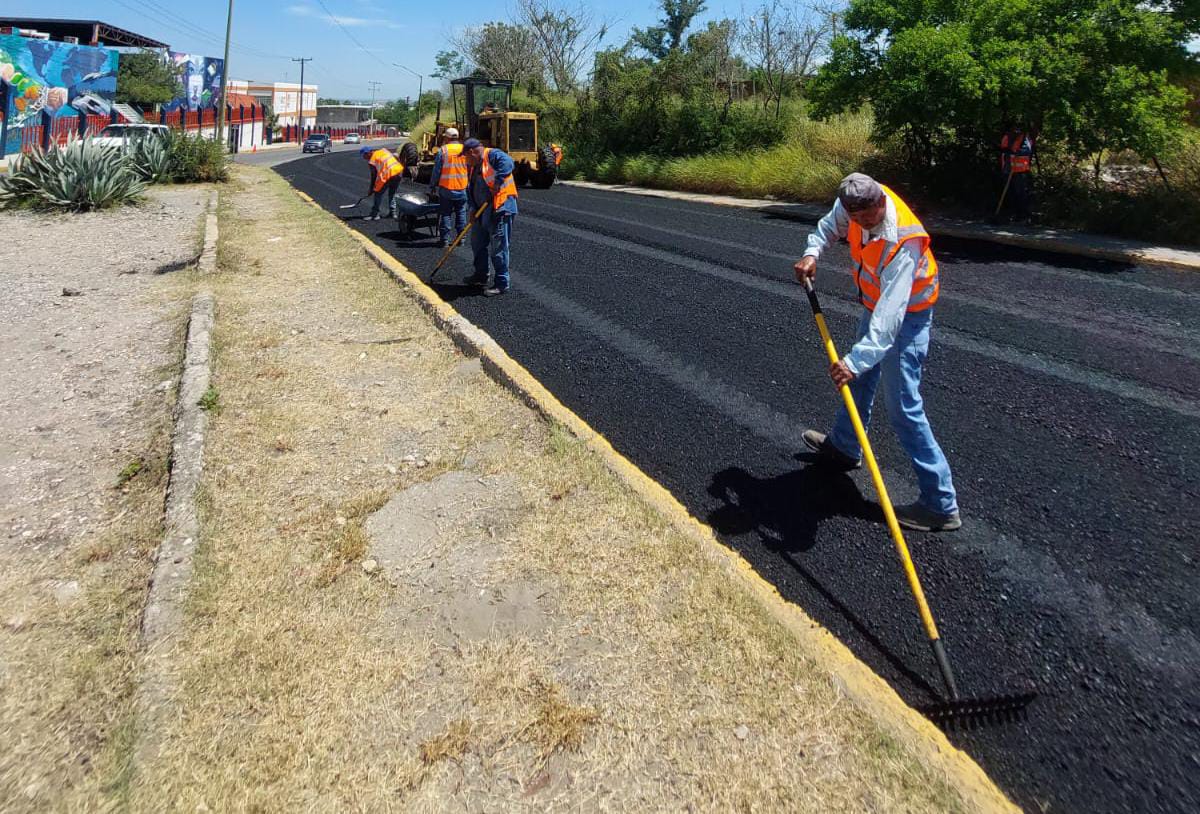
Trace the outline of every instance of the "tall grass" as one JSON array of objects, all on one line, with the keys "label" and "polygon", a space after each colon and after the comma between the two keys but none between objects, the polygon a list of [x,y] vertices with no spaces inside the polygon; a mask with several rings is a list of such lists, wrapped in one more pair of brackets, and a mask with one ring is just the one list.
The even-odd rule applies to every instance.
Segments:
[{"label": "tall grass", "polygon": [[870,142],[871,118],[868,113],[842,115],[824,122],[802,119],[792,122],[783,143],[770,148],[675,158],[662,158],[650,155],[608,156],[591,165],[568,165],[568,171],[600,181],[747,197],[766,197],[784,200],[827,200],[832,197],[841,178],[859,167],[874,152]]}]

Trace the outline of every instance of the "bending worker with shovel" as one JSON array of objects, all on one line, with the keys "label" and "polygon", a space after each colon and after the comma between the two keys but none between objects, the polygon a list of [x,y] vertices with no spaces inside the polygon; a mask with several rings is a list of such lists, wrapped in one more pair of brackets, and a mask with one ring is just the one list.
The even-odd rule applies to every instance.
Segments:
[{"label": "bending worker with shovel", "polygon": [[[908,206],[892,191],[864,174],[854,173],[842,180],[834,206],[810,235],[804,257],[793,266],[798,282],[811,281],[815,276],[818,258],[829,245],[844,237],[849,243],[859,298],[865,308],[858,327],[857,340],[850,352],[830,367],[830,376],[838,387],[848,384],[864,424],[869,424],[873,399],[882,377],[891,423],[916,472],[920,493],[917,502],[894,508],[899,523],[907,528],[923,531],[950,531],[962,526],[949,465],[931,430],[918,388],[929,345],[933,306],[939,297],[938,267],[930,248],[930,237]],[[859,467],[862,454],[850,416],[842,407],[828,436],[814,430],[804,431],[803,440],[827,463],[846,470]]]}]

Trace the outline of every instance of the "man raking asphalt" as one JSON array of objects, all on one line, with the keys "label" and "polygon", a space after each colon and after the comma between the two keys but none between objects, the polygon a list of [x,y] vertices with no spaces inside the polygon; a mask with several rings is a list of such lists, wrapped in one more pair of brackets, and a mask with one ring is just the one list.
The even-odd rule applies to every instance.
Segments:
[{"label": "man raking asphalt", "polygon": [[[958,513],[940,509],[955,499],[947,464],[929,430],[918,391],[921,368],[927,351],[931,308],[938,295],[937,263],[929,250],[930,237],[902,199],[867,176],[855,172],[842,181],[834,208],[818,225],[818,231],[809,240],[809,252],[795,267],[797,278],[803,284],[830,363],[830,373],[844,400],[832,434],[836,442],[813,430],[804,433],[805,442],[819,452],[825,460],[846,469],[865,461],[946,690],[947,697],[923,710],[939,724],[952,727],[1019,718],[1035,694],[1027,693],[979,699],[961,699],[951,665],[901,530],[901,524],[926,531],[959,528]],[[867,310],[860,322],[858,342],[846,357],[839,358],[813,286],[817,254],[829,243],[832,233],[848,238],[861,300]],[[922,489],[922,499],[942,501],[935,510],[919,502],[903,507],[893,507],[867,435],[870,406],[882,370],[893,424],[914,461]],[[848,454],[843,425],[848,425],[857,455]],[[896,262],[909,243],[907,259]],[[857,405],[864,404],[865,421]]]}]

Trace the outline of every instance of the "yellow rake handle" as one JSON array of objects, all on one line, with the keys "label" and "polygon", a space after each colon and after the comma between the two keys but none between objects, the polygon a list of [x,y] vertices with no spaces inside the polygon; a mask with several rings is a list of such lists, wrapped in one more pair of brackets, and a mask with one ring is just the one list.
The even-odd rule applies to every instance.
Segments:
[{"label": "yellow rake handle", "polygon": [[435,266],[431,275],[437,272],[447,259],[456,247],[472,228],[480,215],[481,215],[488,202],[485,201],[473,214],[465,228],[459,233],[451,244],[447,248]]},{"label": "yellow rake handle", "polygon": [[[897,552],[900,558],[923,624],[929,639],[936,642],[939,638],[937,627],[926,599],[890,499],[881,473],[871,447],[849,386],[844,384],[840,389],[845,406],[855,430],[864,458],[870,472]],[[810,280],[806,280],[804,284],[826,352],[831,364],[840,361]]]}]

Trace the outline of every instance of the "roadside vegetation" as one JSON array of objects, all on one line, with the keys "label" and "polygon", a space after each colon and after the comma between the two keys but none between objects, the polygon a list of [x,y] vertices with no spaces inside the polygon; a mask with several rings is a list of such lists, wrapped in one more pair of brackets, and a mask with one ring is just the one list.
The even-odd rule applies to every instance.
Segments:
[{"label": "roadside vegetation", "polygon": [[874,173],[926,208],[982,217],[994,211],[1000,192],[997,143],[1009,125],[1037,131],[1036,210],[1040,222],[1143,238],[1195,243],[1200,232],[1200,137],[1194,114],[1200,68],[1187,43],[1200,32],[1200,17],[1183,2],[1147,4],[1129,0],[1033,0],[1015,5],[995,0],[930,5],[853,0],[845,6],[762,0],[735,18],[708,19],[704,0],[662,0],[659,24],[634,31],[624,43],[606,41],[612,23],[594,12],[548,0],[519,0],[510,19],[458,30],[438,58],[441,78],[470,73],[517,81],[516,105],[541,117],[541,139],[566,145],[563,176],[786,200],[828,201],[842,175],[856,169]]},{"label": "roadside vegetation", "polygon": [[131,141],[126,147],[98,143],[90,138],[73,138],[64,145],[53,145],[47,150],[37,149],[20,157],[8,175],[0,175],[0,208],[21,207],[75,211],[97,210],[137,201],[148,185],[159,183],[221,182],[228,179],[228,163],[221,144],[213,139],[173,132],[164,138],[151,136]]}]

